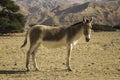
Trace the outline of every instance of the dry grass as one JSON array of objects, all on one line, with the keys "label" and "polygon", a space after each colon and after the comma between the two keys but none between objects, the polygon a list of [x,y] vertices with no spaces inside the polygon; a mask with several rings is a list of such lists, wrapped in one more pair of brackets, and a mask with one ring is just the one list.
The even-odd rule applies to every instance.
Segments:
[{"label": "dry grass", "polygon": [[37,61],[41,70],[40,72],[35,72],[32,65],[32,62],[30,62],[31,66],[31,72],[25,72],[25,67],[26,53],[28,49],[29,45],[29,43],[25,48],[21,49],[20,47],[23,42],[24,38],[25,37],[19,36],[10,36],[12,37],[6,36],[1,36],[0,39],[0,80],[120,80],[120,37],[120,32],[99,32],[97,33],[92,33],[92,38],[90,42],[88,43],[85,42],[84,37],[81,38],[77,46],[75,46],[72,52],[71,67],[72,65],[73,71],[71,72],[67,72],[65,69],[66,48],[65,47],[54,49],[48,49],[41,46],[40,47],[37,53]]}]

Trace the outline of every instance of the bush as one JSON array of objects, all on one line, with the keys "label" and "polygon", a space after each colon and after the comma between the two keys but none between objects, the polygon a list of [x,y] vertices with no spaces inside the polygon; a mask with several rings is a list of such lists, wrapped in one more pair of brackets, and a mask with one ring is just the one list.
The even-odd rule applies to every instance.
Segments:
[{"label": "bush", "polygon": [[26,20],[24,16],[25,15],[23,15],[20,13],[17,12],[20,10],[19,5],[18,7],[15,3],[14,5],[14,1],[10,0],[0,0],[0,6],[2,10],[0,12],[0,33],[3,34],[10,33],[19,32],[23,32],[23,30]]},{"label": "bush", "polygon": [[[23,32],[23,29],[26,21],[23,15],[19,14],[10,14],[7,16],[3,16],[3,13],[2,16],[0,20],[0,33],[3,34],[10,33],[19,32]],[[0,14],[0,16],[1,16],[1,15]]]},{"label": "bush", "polygon": [[116,29],[120,29],[120,25],[116,25],[112,28]]},{"label": "bush", "polygon": [[107,25],[95,24],[93,26],[93,30],[96,31],[116,31],[116,29],[115,29],[111,26]]}]

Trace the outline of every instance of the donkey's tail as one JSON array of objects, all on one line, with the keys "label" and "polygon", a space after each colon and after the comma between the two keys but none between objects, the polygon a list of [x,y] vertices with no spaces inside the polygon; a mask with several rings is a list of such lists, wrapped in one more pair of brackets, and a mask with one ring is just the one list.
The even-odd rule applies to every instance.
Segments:
[{"label": "donkey's tail", "polygon": [[22,46],[21,45],[21,49],[23,47],[27,44],[27,37],[29,32],[29,28],[26,33],[24,42]]}]

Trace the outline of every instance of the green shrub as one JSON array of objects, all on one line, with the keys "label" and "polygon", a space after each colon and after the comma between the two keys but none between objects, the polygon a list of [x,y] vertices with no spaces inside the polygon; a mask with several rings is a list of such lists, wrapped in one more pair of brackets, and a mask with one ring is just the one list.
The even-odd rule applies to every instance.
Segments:
[{"label": "green shrub", "polygon": [[116,29],[115,29],[111,26],[107,25],[95,24],[93,26],[93,30],[96,31],[116,31]]},{"label": "green shrub", "polygon": [[15,2],[11,0],[0,0],[0,6],[2,9],[0,12],[0,33],[3,34],[10,33],[19,32],[23,32],[23,29],[26,22],[25,16],[20,13],[17,12],[21,9],[18,8],[20,7],[13,3]]},{"label": "green shrub", "polygon": [[120,29],[120,25],[116,25],[112,28],[116,29]]},{"label": "green shrub", "polygon": [[[25,16],[23,16],[20,14],[12,14],[11,16],[11,14],[7,16],[2,16],[0,20],[0,32],[1,34],[10,33],[12,32],[12,34],[15,30],[15,32],[19,32],[23,31],[24,26],[26,21],[24,17]],[[1,16],[1,15],[0,14],[0,16]]]}]

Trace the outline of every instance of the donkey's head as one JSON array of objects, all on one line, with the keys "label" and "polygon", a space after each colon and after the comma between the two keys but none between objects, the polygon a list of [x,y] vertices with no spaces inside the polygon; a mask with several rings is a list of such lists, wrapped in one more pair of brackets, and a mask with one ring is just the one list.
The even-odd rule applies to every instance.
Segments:
[{"label": "donkey's head", "polygon": [[83,22],[84,30],[83,28],[84,31],[83,32],[85,36],[86,42],[89,42],[90,38],[91,31],[92,27],[92,23],[93,19],[91,16],[91,19],[85,19],[85,17],[83,17]]}]

